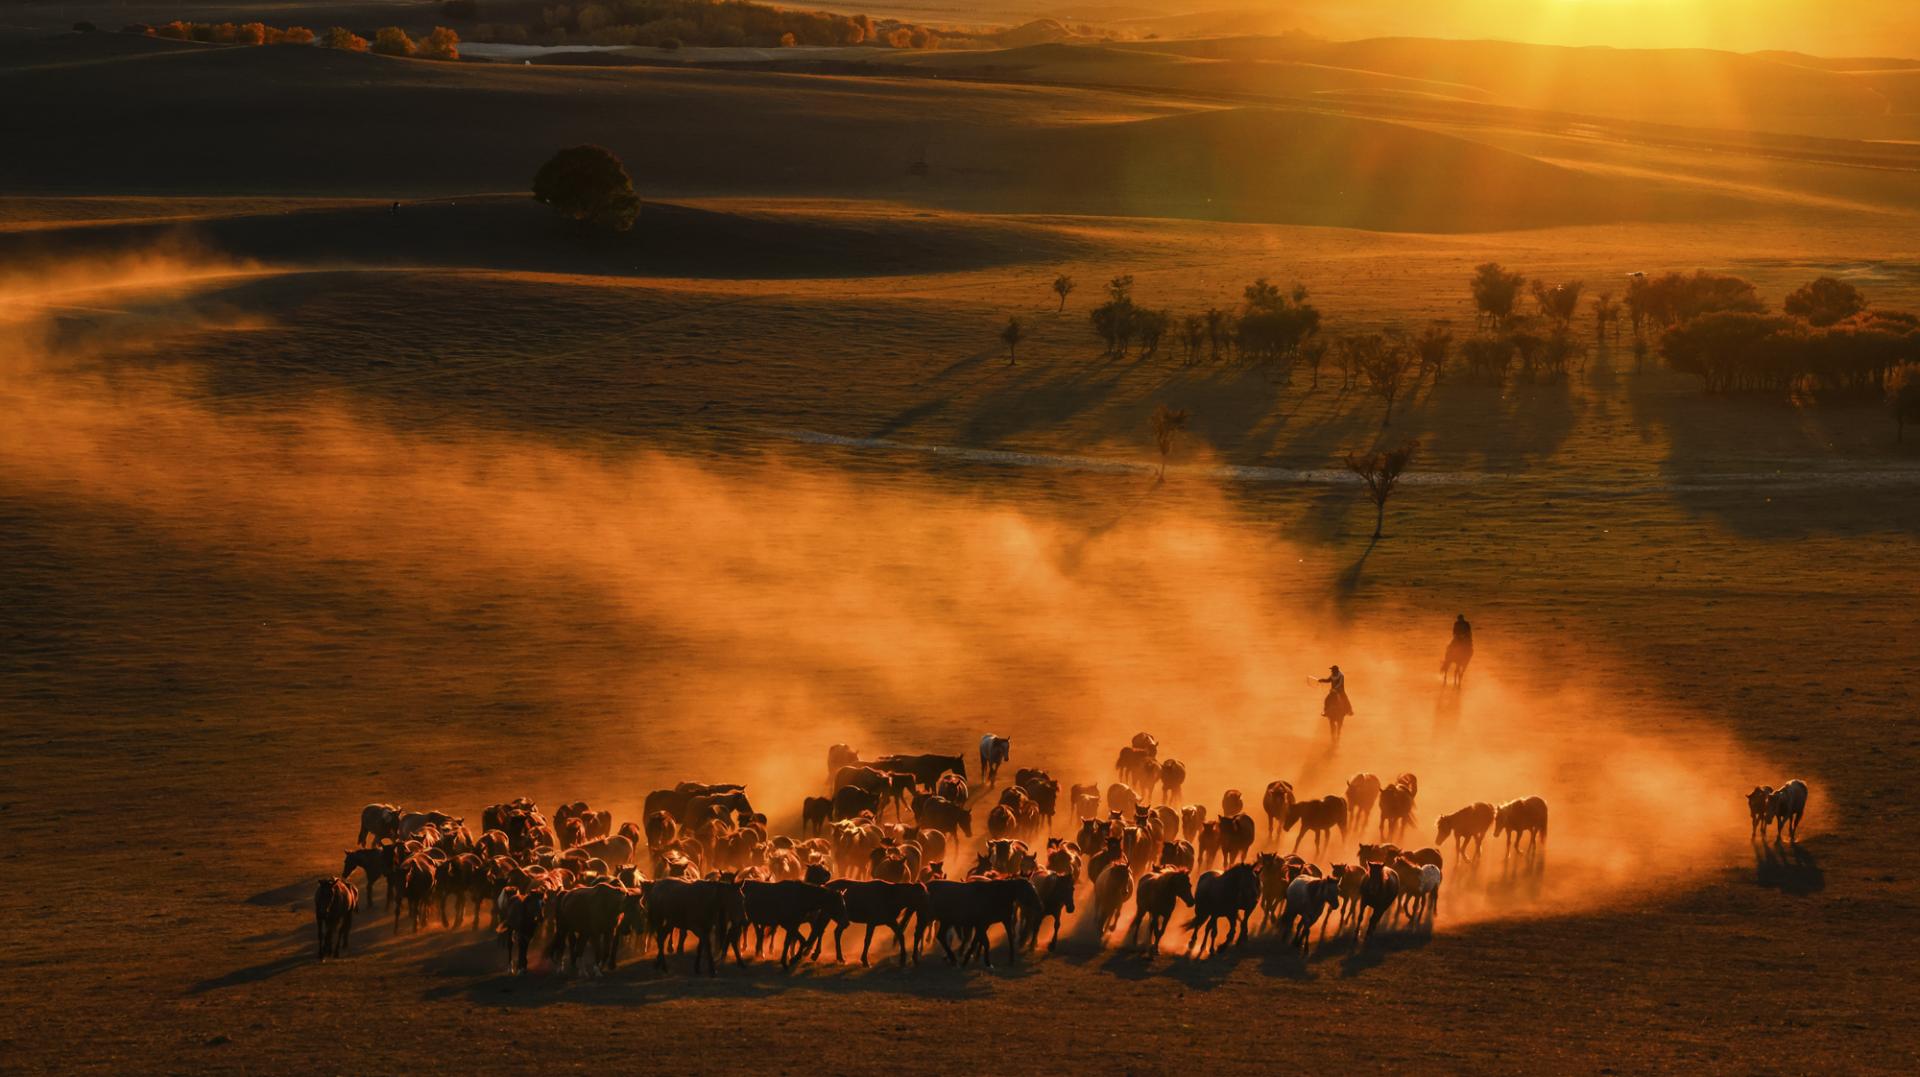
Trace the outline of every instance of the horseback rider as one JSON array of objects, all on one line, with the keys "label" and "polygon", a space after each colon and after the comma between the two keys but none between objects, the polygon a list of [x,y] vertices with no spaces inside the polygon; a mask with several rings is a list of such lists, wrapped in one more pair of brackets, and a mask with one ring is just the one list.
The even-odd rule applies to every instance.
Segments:
[{"label": "horseback rider", "polygon": [[1353,714],[1353,709],[1346,693],[1344,675],[1337,665],[1332,665],[1327,677],[1314,679],[1314,683],[1328,684],[1329,688],[1323,703],[1323,717],[1328,721],[1334,744],[1337,748],[1345,718]]},{"label": "horseback rider", "polygon": [[1470,649],[1472,645],[1472,629],[1464,614],[1458,614],[1453,625],[1453,641],[1457,644],[1462,644]]},{"label": "horseback rider", "polygon": [[1330,685],[1323,704],[1323,716],[1336,721],[1351,715],[1353,710],[1345,690],[1345,678],[1338,665],[1332,665],[1328,677],[1315,679],[1315,683]]}]

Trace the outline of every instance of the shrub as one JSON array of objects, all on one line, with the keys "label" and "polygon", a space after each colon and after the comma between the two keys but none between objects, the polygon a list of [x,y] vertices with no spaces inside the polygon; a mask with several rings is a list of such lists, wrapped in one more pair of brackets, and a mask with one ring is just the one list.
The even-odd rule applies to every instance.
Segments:
[{"label": "shrub", "polygon": [[257,22],[252,22],[238,26],[234,42],[239,44],[256,46],[266,44],[268,37],[268,31],[264,24]]},{"label": "shrub", "polygon": [[415,44],[405,31],[396,26],[388,26],[377,30],[372,46],[372,51],[379,54],[397,56],[412,56],[416,50]]},{"label": "shrub", "polygon": [[429,35],[418,43],[418,54],[426,58],[449,61],[458,60],[460,39],[456,32],[447,27],[436,27]]},{"label": "shrub", "polygon": [[1471,289],[1479,317],[1478,324],[1500,328],[1511,318],[1525,280],[1521,274],[1508,272],[1498,263],[1489,262],[1478,266],[1471,281]]},{"label": "shrub", "polygon": [[640,211],[640,202],[628,174],[617,157],[598,145],[581,145],[559,151],[538,171],[533,184],[533,198],[577,222],[610,231],[622,232],[630,229]]},{"label": "shrub", "polygon": [[328,29],[325,41],[325,47],[342,51],[357,52],[366,52],[369,47],[368,40],[343,27],[336,26]]},{"label": "shrub", "polygon": [[1866,304],[1859,291],[1849,284],[1829,276],[1823,276],[1796,290],[1787,296],[1783,304],[1786,313],[1817,327],[1826,327],[1855,316],[1865,310]]},{"label": "shrub", "polygon": [[308,28],[295,26],[289,27],[283,31],[274,31],[269,34],[268,45],[312,45],[315,41],[315,34]]},{"label": "shrub", "polygon": [[191,40],[193,30],[189,24],[178,20],[175,20],[154,28],[153,32],[154,36],[179,40]]}]

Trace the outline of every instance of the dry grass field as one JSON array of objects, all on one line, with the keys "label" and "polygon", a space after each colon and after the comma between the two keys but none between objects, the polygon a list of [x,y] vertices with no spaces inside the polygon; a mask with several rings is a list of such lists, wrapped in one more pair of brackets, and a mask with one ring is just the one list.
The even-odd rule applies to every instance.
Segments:
[{"label": "dry grass field", "polygon": [[[1422,384],[1382,431],[1379,400],[1322,373],[1102,355],[1086,319],[1106,278],[1130,273],[1140,302],[1181,312],[1233,307],[1252,278],[1304,282],[1333,332],[1473,319],[1466,278],[1488,259],[1550,281],[1705,268],[1749,278],[1770,303],[1822,272],[1846,277],[1884,308],[1920,310],[1920,188],[1902,149],[1830,139],[1746,149],[1728,128],[1654,142],[1602,116],[1577,129],[1465,111],[1394,117],[1367,106],[1260,104],[1110,71],[1082,86],[885,74],[436,64],[303,50],[217,49],[81,36],[4,42],[0,99],[51,103],[1,114],[0,267],[0,799],[14,884],[0,889],[0,1070],[428,1072],[592,1068],[870,1072],[914,1066],[1143,1072],[1375,1066],[1485,1072],[1908,1072],[1919,1058],[1907,944],[1920,920],[1916,800],[1920,454],[1875,405],[1705,397],[1696,381],[1610,343],[1561,381]],[[405,930],[365,913],[346,960],[314,961],[311,898],[373,800],[465,814],[518,795],[639,815],[646,792],[684,778],[743,781],[779,831],[820,788],[826,747],[966,753],[989,730],[1064,782],[1110,781],[1113,751],[1142,728],[1191,766],[1188,801],[1288,778],[1309,795],[1341,791],[1351,772],[1420,773],[1421,845],[1442,810],[1540,793],[1556,814],[1539,876],[1451,865],[1436,924],[1294,956],[1269,937],[1205,961],[1123,952],[1098,940],[1084,896],[1056,951],[985,969],[752,962],[707,979],[632,956],[613,976],[511,975],[490,931]],[[620,152],[648,201],[630,236],[583,239],[520,193],[546,153],[585,140]],[[1409,437],[1425,447],[1372,543],[1372,510],[1340,456]],[[1749,844],[1742,793],[1796,775],[1814,791],[1797,847]],[[1332,753],[1309,678],[1345,668],[1358,712]],[[1432,672],[1456,611],[1474,620],[1479,652],[1457,697]],[[1191,411],[1162,484],[1147,418],[1161,403]],[[996,336],[1009,314],[1029,328],[1013,363]],[[1064,271],[1080,283],[1060,313],[1048,284]]]}]

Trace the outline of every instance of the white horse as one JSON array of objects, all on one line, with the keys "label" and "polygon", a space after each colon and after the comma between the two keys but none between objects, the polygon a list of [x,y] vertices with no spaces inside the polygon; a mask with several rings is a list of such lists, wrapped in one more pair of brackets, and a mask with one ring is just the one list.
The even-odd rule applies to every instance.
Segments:
[{"label": "white horse", "polygon": [[1000,765],[1008,761],[1010,754],[1010,738],[989,733],[982,736],[979,743],[979,751],[982,774],[992,783],[997,781],[997,772]]}]

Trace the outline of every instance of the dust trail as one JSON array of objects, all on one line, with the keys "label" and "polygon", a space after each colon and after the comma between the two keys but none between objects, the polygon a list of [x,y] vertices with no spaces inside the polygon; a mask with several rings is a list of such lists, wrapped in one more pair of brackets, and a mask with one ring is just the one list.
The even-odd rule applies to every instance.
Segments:
[{"label": "dust trail", "polygon": [[[1544,795],[1554,814],[1545,874],[1505,878],[1495,850],[1478,876],[1451,864],[1441,923],[1590,908],[1745,856],[1745,813],[1735,793],[1771,769],[1711,724],[1670,707],[1674,733],[1657,733],[1600,680],[1559,667],[1553,692],[1536,687],[1535,654],[1482,650],[1458,699],[1441,692],[1435,670],[1447,620],[1381,604],[1351,620],[1328,615],[1329,582],[1303,554],[1243,520],[1214,487],[1189,482],[1100,527],[1045,503],[985,497],[903,477],[859,479],[775,458],[705,460],[651,451],[618,458],[477,430],[451,437],[400,434],[327,400],[245,414],[201,404],[195,371],[152,367],[140,378],[100,370],[28,318],[0,328],[0,488],[13,496],[83,498],[130,512],[177,540],[244,547],[296,571],[346,571],[429,608],[451,583],[538,596],[560,579],[590,590],[665,643],[630,671],[579,670],[579,676],[627,684],[636,718],[601,734],[607,752],[635,754],[636,786],[687,776],[688,756],[639,757],[639,742],[697,745],[696,774],[745,778],[780,823],[823,781],[825,746],[844,739],[865,751],[967,751],[985,730],[1012,736],[1015,763],[1047,766],[1064,783],[1111,780],[1114,751],[1136,730],[1151,730],[1192,772],[1184,799],[1217,808],[1224,788],[1242,789],[1255,816],[1265,783],[1286,777],[1308,796],[1342,792],[1351,772],[1420,775],[1419,825],[1409,845],[1430,843],[1434,816],[1473,801]],[[1337,755],[1328,752],[1314,677],[1336,661],[1347,671],[1358,712]],[[581,790],[632,814],[634,791]]]}]

